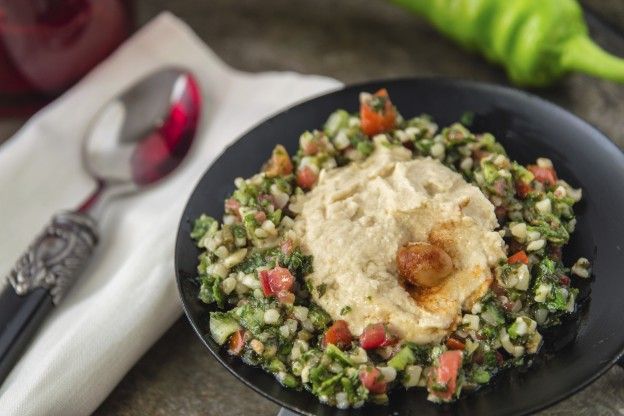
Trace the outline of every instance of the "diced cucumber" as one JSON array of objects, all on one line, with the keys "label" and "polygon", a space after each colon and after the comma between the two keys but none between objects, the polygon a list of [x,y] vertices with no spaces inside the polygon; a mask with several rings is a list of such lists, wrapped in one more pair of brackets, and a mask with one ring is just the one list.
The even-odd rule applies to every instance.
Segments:
[{"label": "diced cucumber", "polygon": [[475,382],[481,384],[487,384],[490,380],[491,376],[489,372],[483,369],[479,368],[472,372],[472,377]]},{"label": "diced cucumber", "polygon": [[344,365],[353,366],[353,362],[346,354],[333,344],[329,344],[325,352],[329,357],[335,360]]},{"label": "diced cucumber", "polygon": [[340,129],[348,126],[349,118],[349,114],[346,110],[339,109],[330,115],[324,126],[324,132],[329,136],[333,136],[337,134]]},{"label": "diced cucumber", "polygon": [[268,370],[273,373],[283,372],[286,371],[286,367],[284,363],[280,360],[276,358],[272,359],[270,363],[269,362]]},{"label": "diced cucumber", "polygon": [[276,226],[278,226],[282,218],[282,210],[280,209],[278,209],[273,212],[274,213],[269,214],[269,218],[273,223]]},{"label": "diced cucumber", "polygon": [[295,388],[298,386],[298,382],[296,378],[292,375],[290,374],[286,374],[281,381],[284,386],[290,388]]},{"label": "diced cucumber", "polygon": [[241,328],[237,321],[230,316],[229,314],[220,312],[212,312],[210,315],[210,322],[209,327],[212,338],[220,345],[222,345],[226,342],[230,335],[237,331]]},{"label": "diced cucumber", "polygon": [[388,395],[384,393],[385,394],[378,394],[369,396],[371,402],[376,404],[380,404],[382,405],[387,403],[389,399],[388,400]]},{"label": "diced cucumber", "polygon": [[407,365],[413,364],[416,358],[415,358],[414,354],[409,346],[405,346],[393,357],[388,361],[388,365],[392,367],[398,371],[403,371]]},{"label": "diced cucumber", "polygon": [[407,388],[413,387],[418,385],[421,377],[422,371],[422,367],[417,365],[406,365],[402,381],[404,386]]}]

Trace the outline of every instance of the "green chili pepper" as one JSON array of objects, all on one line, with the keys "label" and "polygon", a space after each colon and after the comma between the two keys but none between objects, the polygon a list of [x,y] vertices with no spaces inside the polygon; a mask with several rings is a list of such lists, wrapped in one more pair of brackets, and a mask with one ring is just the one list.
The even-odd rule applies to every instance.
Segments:
[{"label": "green chili pepper", "polygon": [[436,28],[468,49],[481,52],[491,61],[503,65],[512,81],[520,85],[535,86],[546,86],[569,71],[578,71],[618,82],[624,83],[624,60],[609,54],[590,39],[580,5],[574,0],[392,0],[427,18]]}]

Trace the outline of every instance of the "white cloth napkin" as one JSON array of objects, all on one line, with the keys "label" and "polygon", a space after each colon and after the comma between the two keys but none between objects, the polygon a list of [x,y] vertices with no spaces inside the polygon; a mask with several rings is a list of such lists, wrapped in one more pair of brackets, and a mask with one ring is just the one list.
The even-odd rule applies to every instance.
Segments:
[{"label": "white cloth napkin", "polygon": [[[227,145],[256,123],[280,109],[302,99],[340,87],[338,82],[327,78],[286,73],[247,74],[228,68],[177,18],[165,12],[146,26],[75,87],[35,116],[11,139],[0,147],[0,276],[6,275],[16,259],[56,211],[74,207],[92,190],[94,183],[80,168],[80,143],[86,133],[88,123],[107,100],[145,74],[167,64],[187,67],[195,73],[202,87],[205,106],[202,125],[189,160],[178,172],[159,186],[111,205],[100,225],[101,240],[95,255],[81,278],[44,324],[27,350],[0,389],[0,415],[57,415],[61,416],[86,415],[94,411],[136,361],[182,313],[174,278],[173,256],[175,235],[184,204],[202,173]],[[282,140],[298,140],[294,136]]]}]

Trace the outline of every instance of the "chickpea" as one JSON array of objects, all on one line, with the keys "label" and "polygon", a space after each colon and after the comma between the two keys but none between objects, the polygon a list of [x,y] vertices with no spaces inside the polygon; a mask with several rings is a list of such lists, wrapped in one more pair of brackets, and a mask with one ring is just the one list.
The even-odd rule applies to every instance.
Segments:
[{"label": "chickpea", "polygon": [[426,242],[407,243],[406,245],[398,249],[396,258],[399,275],[407,282],[413,285],[425,287],[433,287],[441,284],[446,277],[452,272],[453,266],[452,259],[445,251],[438,247]]}]

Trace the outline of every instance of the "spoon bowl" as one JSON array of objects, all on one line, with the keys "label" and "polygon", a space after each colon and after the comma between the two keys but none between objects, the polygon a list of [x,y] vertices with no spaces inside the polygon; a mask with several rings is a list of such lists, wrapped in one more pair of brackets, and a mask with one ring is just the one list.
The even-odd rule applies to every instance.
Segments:
[{"label": "spoon bowl", "polygon": [[158,181],[169,174],[181,163],[191,146],[197,126],[201,109],[201,98],[197,82],[189,72],[178,68],[167,68],[152,73],[106,104],[92,124],[83,144],[82,161],[85,169],[103,188],[116,185],[130,185],[130,189],[135,190]]}]

